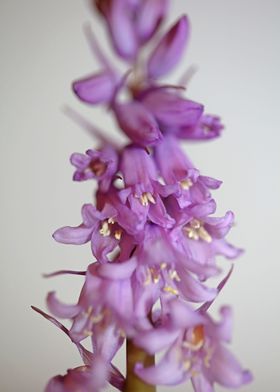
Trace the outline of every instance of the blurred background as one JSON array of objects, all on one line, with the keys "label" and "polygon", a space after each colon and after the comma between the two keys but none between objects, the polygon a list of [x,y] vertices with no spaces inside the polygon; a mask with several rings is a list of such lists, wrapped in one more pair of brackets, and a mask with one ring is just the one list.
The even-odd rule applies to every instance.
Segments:
[{"label": "blurred background", "polygon": [[[111,53],[104,28],[90,10],[87,1],[67,0],[24,0],[0,0],[0,71],[1,205],[1,343],[0,392],[41,392],[49,378],[81,363],[75,348],[61,332],[29,308],[31,304],[45,309],[45,294],[51,290],[56,290],[61,299],[70,302],[76,299],[83,281],[81,277],[59,277],[45,281],[40,274],[58,269],[84,269],[91,259],[89,247],[69,247],[57,244],[50,237],[55,229],[66,224],[75,225],[80,222],[80,205],[92,201],[92,183],[72,183],[71,178],[73,170],[69,163],[69,156],[73,151],[82,152],[94,145],[92,138],[61,112],[64,104],[70,105],[109,133],[119,137],[108,113],[99,109],[87,107],[77,101],[70,89],[71,81],[95,71],[97,66],[82,32],[83,22],[90,22],[107,53]],[[192,24],[191,41],[184,60],[169,81],[174,82],[192,63],[199,67],[188,88],[188,97],[205,104],[207,112],[221,115],[226,126],[223,137],[213,142],[185,145],[186,150],[202,173],[225,181],[222,188],[214,194],[218,204],[218,214],[230,209],[236,213],[236,226],[229,235],[231,241],[247,250],[243,257],[236,261],[233,276],[221,294],[213,311],[221,304],[232,304],[235,314],[234,337],[232,348],[244,366],[252,369],[256,382],[242,389],[246,392],[278,391],[280,339],[279,295],[280,291],[279,277],[280,269],[279,253],[280,151],[279,113],[280,67],[280,6],[277,0],[256,1],[252,0],[223,1],[172,0],[169,24],[184,12],[188,14]],[[192,391],[190,384],[173,388],[159,388],[159,391]],[[119,353],[117,362],[123,370],[124,353]],[[224,270],[229,269],[229,262],[223,261]]]}]

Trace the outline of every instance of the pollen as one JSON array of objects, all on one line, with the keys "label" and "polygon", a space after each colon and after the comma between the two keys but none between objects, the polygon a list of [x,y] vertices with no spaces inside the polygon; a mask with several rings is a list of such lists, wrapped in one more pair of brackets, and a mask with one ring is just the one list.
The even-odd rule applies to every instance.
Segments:
[{"label": "pollen", "polygon": [[208,243],[212,243],[212,238],[205,228],[203,227],[203,223],[197,219],[194,219],[184,227],[184,230],[186,234],[189,239],[197,240],[201,239]]},{"label": "pollen", "polygon": [[193,183],[191,179],[187,178],[187,179],[180,181],[180,184],[183,190],[189,190],[192,185],[193,187]]},{"label": "pollen", "polygon": [[191,339],[183,342],[183,347],[184,347],[193,351],[197,351],[203,347],[205,339],[204,333],[204,329],[203,325],[198,325],[200,326],[197,326],[193,329]]},{"label": "pollen", "polygon": [[107,168],[107,164],[98,159],[92,161],[89,166],[92,172],[98,177],[102,176],[105,172]]},{"label": "pollen", "polygon": [[156,204],[156,202],[153,196],[150,192],[145,192],[141,195],[140,200],[141,204],[144,206],[148,206],[149,203],[154,204]]},{"label": "pollen", "polygon": [[102,223],[101,228],[99,231],[100,234],[105,237],[110,236],[111,232],[110,230],[108,221],[107,220]]},{"label": "pollen", "polygon": [[98,314],[90,317],[90,321],[94,324],[98,324],[104,317],[104,313],[100,313]]},{"label": "pollen", "polygon": [[122,235],[122,231],[123,230],[119,229],[115,231],[114,234],[115,239],[120,240]]},{"label": "pollen", "polygon": [[174,288],[170,286],[165,286],[163,290],[166,292],[170,293],[174,295],[179,295],[178,289],[177,291],[175,288]]},{"label": "pollen", "polygon": [[169,273],[169,275],[171,279],[176,281],[178,282],[182,281],[181,280],[176,270],[170,270]]},{"label": "pollen", "polygon": [[83,331],[83,335],[87,337],[91,337],[93,334],[93,332],[89,330],[84,329],[86,330]]}]

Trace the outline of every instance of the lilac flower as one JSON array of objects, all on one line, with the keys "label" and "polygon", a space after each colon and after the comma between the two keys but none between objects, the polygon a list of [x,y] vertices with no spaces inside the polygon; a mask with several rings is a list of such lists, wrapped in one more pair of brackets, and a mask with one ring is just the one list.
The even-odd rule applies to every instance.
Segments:
[{"label": "lilac flower", "polygon": [[85,154],[76,153],[72,154],[70,159],[72,164],[76,167],[76,170],[73,177],[73,181],[82,181],[90,179],[94,179],[98,180],[101,191],[107,192],[111,184],[113,178],[116,173],[117,169],[118,160],[118,156],[116,152],[111,146],[106,146],[99,150],[87,150]]},{"label": "lilac flower", "polygon": [[114,219],[117,215],[117,211],[112,206],[108,205],[101,211],[96,210],[91,204],[85,204],[82,209],[83,224],[75,227],[66,226],[56,230],[53,236],[56,241],[66,244],[72,244],[77,245],[84,244],[91,241],[91,245],[93,254],[100,262],[106,262],[108,253],[114,250],[117,245],[121,235],[118,227],[115,228],[115,221]]},{"label": "lilac flower", "polygon": [[169,128],[173,130],[177,128],[196,126],[203,112],[203,106],[193,101],[182,98],[177,91],[172,91],[166,88],[155,88],[150,90],[145,94],[143,95],[142,102],[149,111],[154,115],[158,122],[161,130],[168,132]]},{"label": "lilac flower", "polygon": [[[181,209],[192,204],[200,204],[208,201],[212,198],[209,189],[216,189],[221,185],[221,181],[216,180],[209,177],[201,176],[198,171],[184,153],[175,137],[167,135],[162,142],[157,145],[155,149],[155,159],[159,170],[165,183],[169,185],[177,184],[176,191],[174,194]],[[182,216],[180,209],[177,215]],[[166,157],[171,157],[167,161]]]},{"label": "lilac flower", "polygon": [[[185,305],[174,300],[167,305],[169,309],[169,315],[164,324],[142,335],[137,341],[138,344],[150,353],[154,353],[163,348],[169,346],[169,342],[173,340],[173,342],[162,359],[156,366],[145,368],[140,364],[136,365],[136,374],[150,384],[174,385],[191,378],[196,392],[214,391],[213,384],[218,383],[223,386],[231,388],[237,388],[251,381],[252,377],[249,371],[243,370],[237,361],[223,344],[230,341],[231,335],[231,313],[230,308],[226,307],[221,308],[222,320],[218,323],[214,322],[208,314],[200,314],[193,311]],[[167,344],[163,336],[169,336],[169,341]],[[181,332],[182,325],[184,328],[183,332]]]},{"label": "lilac flower", "polygon": [[125,149],[122,154],[122,158],[120,164],[120,169],[123,176],[125,187],[120,193],[121,200],[125,202],[128,200],[130,207],[139,217],[144,224],[148,218],[153,222],[164,227],[170,227],[173,225],[174,221],[167,213],[163,202],[160,195],[161,189],[157,181],[157,174],[155,165],[151,156],[142,148],[134,147],[132,146]]},{"label": "lilac flower", "polygon": [[148,69],[148,76],[153,79],[160,77],[165,74],[169,72],[179,61],[183,53],[184,48],[187,42],[189,33],[189,24],[188,20],[186,16],[182,16],[163,37],[158,44],[151,54],[149,58],[147,67]]},{"label": "lilac flower", "polygon": [[221,123],[220,118],[217,116],[207,115],[203,115],[200,120],[196,125],[192,126],[183,127],[176,130],[175,128],[174,132],[178,138],[182,139],[199,140],[207,140],[219,137],[224,127]]}]

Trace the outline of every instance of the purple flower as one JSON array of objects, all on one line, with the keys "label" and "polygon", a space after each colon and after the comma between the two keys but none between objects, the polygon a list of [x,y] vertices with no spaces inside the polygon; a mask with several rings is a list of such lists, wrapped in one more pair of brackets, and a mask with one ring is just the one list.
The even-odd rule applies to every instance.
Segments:
[{"label": "purple flower", "polygon": [[197,140],[207,140],[219,137],[224,127],[221,122],[219,116],[207,115],[203,115],[200,120],[196,125],[192,126],[183,127],[179,129],[175,129],[174,132],[178,138],[182,139]]},{"label": "purple flower", "polygon": [[[231,335],[231,313],[230,308],[226,307],[221,308],[221,312],[222,320],[218,323],[213,321],[208,314],[200,314],[192,310],[182,303],[173,300],[167,305],[169,312],[169,316],[164,323],[153,330],[147,332],[136,340],[138,344],[150,353],[154,353],[165,347],[169,348],[161,361],[156,366],[145,368],[139,363],[135,370],[137,375],[150,384],[172,385],[180,383],[191,378],[196,392],[214,391],[213,384],[217,383],[223,386],[231,388],[237,388],[251,381],[252,377],[249,371],[243,369],[231,353],[227,349],[224,344],[230,341]],[[170,337],[166,341],[165,337]]]},{"label": "purple flower", "polygon": [[116,247],[121,236],[120,227],[116,227],[114,218],[117,216],[117,211],[112,206],[108,205],[101,211],[96,210],[94,206],[86,203],[82,208],[83,223],[76,227],[66,226],[56,230],[53,236],[56,241],[67,244],[81,245],[91,241],[91,245],[93,254],[100,262],[105,262],[108,260],[107,255]]},{"label": "purple flower", "polygon": [[[177,186],[174,190],[174,194],[181,209],[192,204],[200,204],[208,201],[212,198],[209,189],[218,189],[222,182],[209,177],[201,176],[198,171],[193,165],[181,148],[176,138],[170,135],[164,137],[163,141],[156,146],[155,151],[155,160],[162,177],[166,184],[171,185],[177,184]],[[180,209],[177,214],[180,218],[182,215]],[[168,159],[165,157],[171,157]]]},{"label": "purple flower", "polygon": [[117,171],[118,157],[117,153],[111,146],[106,146],[99,150],[87,150],[85,154],[76,153],[72,154],[70,159],[72,164],[76,167],[76,170],[73,177],[73,181],[82,181],[90,179],[94,179],[98,180],[101,191],[107,192],[109,188],[113,178]]},{"label": "purple flower", "polygon": [[155,119],[149,111],[139,102],[128,102],[130,103],[115,104],[114,108],[117,120],[120,126],[125,133],[133,142],[142,146],[151,146],[156,144],[160,139],[161,141],[162,136],[157,123]]},{"label": "purple flower", "polygon": [[152,52],[149,58],[147,68],[148,73],[148,77],[152,79],[160,77],[172,70],[177,64],[181,58],[184,49],[188,39],[189,33],[189,22],[186,16],[182,16],[162,38],[156,47]]},{"label": "purple flower", "polygon": [[182,98],[177,91],[172,91],[167,88],[155,88],[148,91],[147,93],[143,95],[142,102],[145,106],[154,116],[158,122],[161,130],[167,132],[171,129],[174,133],[174,129],[178,128],[195,126],[198,122],[203,112],[203,105],[187,99]]},{"label": "purple flower", "polygon": [[143,148],[131,146],[127,148],[123,151],[120,166],[120,170],[123,176],[125,188],[120,193],[120,197],[123,203],[129,202],[130,207],[139,217],[141,221],[145,224],[147,219],[149,219],[156,224],[165,227],[170,227],[174,224],[174,220],[167,214],[165,207],[160,194],[162,189],[157,181],[157,171],[153,159]]}]

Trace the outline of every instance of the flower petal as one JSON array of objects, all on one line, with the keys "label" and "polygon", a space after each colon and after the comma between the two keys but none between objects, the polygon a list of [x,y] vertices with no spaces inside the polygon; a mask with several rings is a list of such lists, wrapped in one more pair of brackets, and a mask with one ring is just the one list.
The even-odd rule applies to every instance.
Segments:
[{"label": "flower petal", "polygon": [[243,370],[241,366],[234,356],[223,346],[219,345],[216,349],[211,360],[211,375],[214,381],[226,387],[231,388],[237,388],[252,381],[252,374],[247,370]]},{"label": "flower petal", "polygon": [[186,16],[182,16],[163,37],[159,43],[150,56],[148,63],[148,76],[153,79],[153,78],[157,78],[167,73],[177,64],[181,57],[183,53],[184,48],[187,42],[189,34],[189,24],[188,20]]},{"label": "flower petal", "polygon": [[76,316],[79,312],[80,310],[80,306],[78,305],[71,305],[65,304],[59,301],[56,297],[56,296],[55,292],[50,292],[47,297],[47,300],[46,298],[48,308],[52,314],[53,313],[56,317],[63,318],[72,318]]},{"label": "flower petal", "polygon": [[81,225],[77,227],[71,227],[69,226],[63,227],[55,231],[53,235],[53,238],[58,242],[66,244],[71,244],[78,245],[87,243],[90,240],[92,232],[92,228],[85,227],[84,225]]}]

